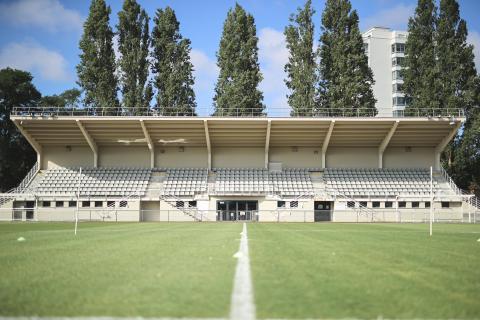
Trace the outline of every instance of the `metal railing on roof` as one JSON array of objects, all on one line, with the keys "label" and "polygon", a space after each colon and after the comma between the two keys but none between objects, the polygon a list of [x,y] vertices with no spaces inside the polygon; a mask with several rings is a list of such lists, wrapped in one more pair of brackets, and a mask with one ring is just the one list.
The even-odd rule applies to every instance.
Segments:
[{"label": "metal railing on roof", "polygon": [[[314,118],[349,117],[353,118],[366,117],[374,117],[378,115],[376,109],[338,108],[325,108],[310,110],[296,111],[289,107],[269,107],[262,111],[250,108],[235,108],[216,110],[212,107],[198,107],[192,111],[163,110],[159,110],[151,108],[134,108],[130,109],[122,108],[71,108],[49,107],[14,107],[11,113],[12,116],[18,116],[38,118],[71,117],[164,117],[194,117],[198,116],[205,117],[278,117],[301,118]],[[378,116],[384,118],[419,117],[465,117],[464,109],[458,108],[430,108],[428,109],[408,109],[402,113],[397,112],[395,115],[384,115]]]}]

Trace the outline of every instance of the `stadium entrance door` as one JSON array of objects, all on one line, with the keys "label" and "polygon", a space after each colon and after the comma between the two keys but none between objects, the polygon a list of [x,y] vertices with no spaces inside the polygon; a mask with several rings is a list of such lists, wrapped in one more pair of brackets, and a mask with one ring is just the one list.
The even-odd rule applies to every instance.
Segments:
[{"label": "stadium entrance door", "polygon": [[314,204],[314,221],[316,222],[327,221],[331,221],[332,214],[333,208],[333,202],[327,201],[315,201]]},{"label": "stadium entrance door", "polygon": [[250,221],[255,220],[257,214],[258,206],[258,201],[248,201],[226,200],[217,201],[217,221]]}]

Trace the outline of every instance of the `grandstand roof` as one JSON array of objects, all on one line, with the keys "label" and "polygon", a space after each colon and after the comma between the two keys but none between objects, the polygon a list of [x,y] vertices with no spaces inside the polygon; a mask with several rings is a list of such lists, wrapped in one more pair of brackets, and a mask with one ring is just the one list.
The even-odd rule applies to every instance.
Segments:
[{"label": "grandstand roof", "polygon": [[379,147],[388,139],[388,146],[436,147],[449,141],[465,119],[461,117],[454,118],[448,117],[388,118],[370,117],[364,118],[242,118],[200,117],[76,117],[69,116],[47,117],[17,116],[11,115],[12,119],[32,145],[47,146],[93,146],[118,146],[122,145],[145,146],[150,142],[156,146],[206,146],[217,147],[226,146],[265,147],[284,147],[291,146],[320,147],[328,141],[329,147]]}]

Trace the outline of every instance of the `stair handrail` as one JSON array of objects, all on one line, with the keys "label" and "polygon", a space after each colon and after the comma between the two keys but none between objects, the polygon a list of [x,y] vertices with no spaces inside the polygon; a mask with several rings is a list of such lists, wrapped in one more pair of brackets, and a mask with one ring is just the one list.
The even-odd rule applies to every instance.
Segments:
[{"label": "stair handrail", "polygon": [[445,169],[441,165],[440,170],[441,174],[456,194],[462,196],[462,200],[466,202],[471,205],[477,209],[480,209],[480,199],[473,194],[469,192],[458,187],[450,176]]},{"label": "stair handrail", "polygon": [[28,172],[24,178],[19,184],[18,186],[11,189],[5,192],[6,193],[22,193],[29,185],[39,170],[39,164],[40,163],[36,162],[35,163],[32,167]]},{"label": "stair handrail", "polygon": [[445,169],[444,170],[443,166],[440,166],[440,172],[446,181],[449,185],[454,191],[457,195],[462,195],[466,194],[466,192],[457,186],[453,180],[449,175]]},{"label": "stair handrail", "polygon": [[[325,194],[334,198],[335,200],[338,196],[339,197],[348,202],[353,202],[356,204],[355,207],[350,209],[360,209],[358,210],[360,213],[364,213],[368,216],[369,215],[371,215],[371,221],[374,221],[375,215],[375,211],[365,206],[361,205],[360,201],[357,200],[346,195],[335,189],[327,187],[327,185],[324,181],[324,187],[322,188],[314,188],[314,195],[321,194],[316,192],[316,190],[320,190],[324,192],[324,194]],[[347,203],[347,207],[348,209],[348,205]]]},{"label": "stair handrail", "polygon": [[199,221],[200,222],[204,220],[205,220],[209,221],[208,217],[204,217],[202,214],[199,218],[198,216],[198,212],[199,214],[198,208],[182,207],[177,207],[171,203],[175,201],[184,202],[184,200],[180,198],[173,194],[166,195],[164,194],[160,194],[160,200],[163,200],[173,208],[182,212],[193,218],[195,221]]}]

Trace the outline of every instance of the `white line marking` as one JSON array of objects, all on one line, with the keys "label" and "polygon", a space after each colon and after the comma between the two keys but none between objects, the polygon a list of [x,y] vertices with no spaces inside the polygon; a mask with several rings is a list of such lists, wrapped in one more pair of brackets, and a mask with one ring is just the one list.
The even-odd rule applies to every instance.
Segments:
[{"label": "white line marking", "polygon": [[[17,317],[16,316],[10,317],[1,317],[0,315],[0,320],[228,320],[224,318],[182,318],[166,317],[154,318],[132,317],[110,317],[106,316],[102,317],[88,317],[90,316],[82,317],[26,317],[21,316]],[[358,318],[304,318],[306,319],[298,318],[294,319],[284,318],[267,318],[263,320],[363,320]],[[461,320],[463,319],[451,318],[452,319],[435,318],[435,320]],[[399,320],[394,318],[377,318],[383,320]],[[429,320],[431,319],[417,318],[413,318],[410,320]]]},{"label": "white line marking", "polygon": [[86,316],[88,317],[21,317],[0,317],[0,320],[227,320],[223,318],[184,318],[166,317],[154,318],[132,317],[112,317],[106,316],[92,317]]},{"label": "white line marking", "polygon": [[239,320],[253,320],[256,318],[255,313],[255,308],[253,296],[253,289],[250,265],[248,245],[247,228],[246,223],[244,223],[241,237],[239,251],[233,256],[238,259],[235,273],[233,290],[231,300],[230,315],[230,319]]}]

